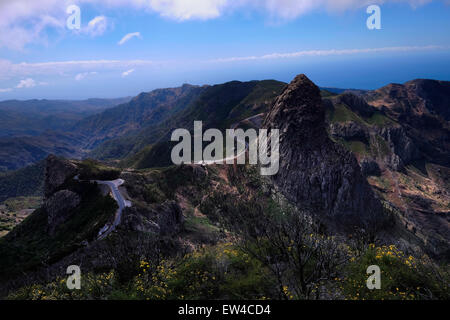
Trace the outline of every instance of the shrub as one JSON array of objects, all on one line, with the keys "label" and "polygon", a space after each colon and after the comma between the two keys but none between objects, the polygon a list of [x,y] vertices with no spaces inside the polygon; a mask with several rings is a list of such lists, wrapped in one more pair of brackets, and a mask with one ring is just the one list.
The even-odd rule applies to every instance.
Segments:
[{"label": "shrub", "polygon": [[157,266],[152,268],[148,262],[141,261],[141,273],[135,278],[133,288],[140,299],[259,299],[267,295],[273,285],[266,269],[256,260],[234,247],[230,242],[213,247],[204,248],[185,256],[181,262],[175,263],[174,261],[164,260]]},{"label": "shrub", "polygon": [[[346,268],[346,276],[342,279],[338,279],[340,287],[347,299],[388,300],[386,299],[401,300],[449,299],[449,279],[448,266],[445,268],[439,268],[425,256],[419,259],[407,255],[393,245],[389,246],[376,247],[375,245],[371,244],[365,253],[358,258],[352,258],[351,262]],[[366,273],[367,267],[371,265],[376,265],[380,267],[381,271],[381,290],[369,290],[366,285],[366,281],[368,277]]]}]

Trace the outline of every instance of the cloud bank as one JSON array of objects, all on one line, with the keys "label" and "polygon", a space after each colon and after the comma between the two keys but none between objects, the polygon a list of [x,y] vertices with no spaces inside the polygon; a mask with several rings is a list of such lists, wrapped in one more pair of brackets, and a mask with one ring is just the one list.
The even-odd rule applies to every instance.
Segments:
[{"label": "cloud bank", "polygon": [[[139,68],[160,67],[164,65],[173,66],[177,61],[132,60],[82,60],[28,63],[13,63],[7,60],[0,60],[0,80],[9,80],[19,78],[27,78],[43,76],[67,76],[74,77],[78,80],[83,80],[86,76],[102,72],[119,72],[124,78]],[[284,53],[272,53],[267,55],[238,57],[227,57],[209,60],[187,61],[179,62],[183,64],[222,63],[257,60],[280,59],[287,59],[316,56],[350,55],[363,54],[405,52],[429,51],[438,50],[449,50],[450,47],[444,46],[404,46],[402,47],[362,48],[349,49],[339,50],[335,49],[325,50],[313,50]]]},{"label": "cloud bank", "polygon": [[235,57],[215,59],[209,62],[234,62],[245,61],[260,60],[277,59],[296,58],[310,56],[321,56],[344,55],[366,54],[375,53],[384,53],[403,52],[426,51],[433,50],[448,49],[447,47],[441,46],[435,46],[431,45],[429,46],[411,46],[389,47],[375,48],[353,49],[348,49],[338,50],[334,49],[328,50],[313,50],[301,51],[289,53],[275,53],[259,56],[255,56]]}]

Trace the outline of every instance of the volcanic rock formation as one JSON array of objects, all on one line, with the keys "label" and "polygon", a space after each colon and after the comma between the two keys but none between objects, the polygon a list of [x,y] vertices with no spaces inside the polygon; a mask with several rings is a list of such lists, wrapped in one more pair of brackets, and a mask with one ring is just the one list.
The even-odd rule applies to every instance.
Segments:
[{"label": "volcanic rock formation", "polygon": [[341,146],[331,141],[326,132],[325,115],[319,88],[304,75],[298,75],[278,98],[267,115],[263,127],[280,130],[280,168],[278,174],[273,176],[274,183],[282,194],[289,200],[295,203],[301,208],[308,209],[325,222],[332,230],[345,231],[354,230],[354,227],[373,230],[385,220],[381,204],[372,191],[362,174],[361,169],[355,157]]}]

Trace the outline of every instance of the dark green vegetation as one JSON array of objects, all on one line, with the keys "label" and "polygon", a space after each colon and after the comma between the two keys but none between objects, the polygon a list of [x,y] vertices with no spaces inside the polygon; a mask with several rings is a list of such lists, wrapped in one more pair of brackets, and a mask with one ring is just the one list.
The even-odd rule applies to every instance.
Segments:
[{"label": "dark green vegetation", "polygon": [[120,98],[118,99],[91,99],[80,101],[48,100],[35,100],[21,101],[13,100],[0,102],[0,171],[16,170],[44,159],[47,155],[52,153],[71,158],[81,157],[85,136],[73,129],[77,122],[84,118],[101,112],[116,105],[130,100],[130,98]]},{"label": "dark green vegetation", "polygon": [[13,198],[21,196],[41,196],[43,192],[45,166],[44,161],[38,163],[16,171],[12,171],[4,173],[0,173],[0,203],[9,198]]},{"label": "dark green vegetation", "polygon": [[[393,246],[377,246],[361,238],[354,240],[328,234],[318,222],[311,219],[306,212],[300,212],[292,207],[278,204],[258,189],[264,182],[251,167],[228,171],[229,184],[222,180],[223,186],[235,190],[225,194],[222,189],[213,190],[208,186],[210,181],[219,181],[221,174],[213,168],[208,179],[200,178],[189,166],[145,171],[146,180],[158,179],[154,184],[132,192],[138,198],[146,188],[152,188],[151,193],[158,193],[161,198],[144,200],[151,202],[164,202],[166,198],[176,198],[168,190],[184,196],[190,191],[195,195],[193,205],[203,213],[201,217],[189,213],[181,235],[183,239],[197,240],[194,251],[187,253],[170,238],[156,244],[153,238],[143,233],[123,230],[106,241],[118,251],[125,239],[139,241],[139,247],[125,255],[114,255],[115,259],[125,259],[113,268],[102,268],[85,273],[82,279],[82,290],[68,291],[63,278],[59,277],[48,283],[26,286],[9,295],[9,299],[242,299],[405,299],[448,299],[448,276],[446,266],[439,267],[425,257],[415,257],[405,254]],[[366,269],[371,263],[382,266],[382,290],[370,293],[365,286],[367,278]],[[202,233],[205,228],[216,228],[217,239],[192,238],[192,233]]]},{"label": "dark green vegetation", "polygon": [[162,203],[167,200],[174,200],[177,190],[184,187],[195,188],[190,191],[190,199],[195,205],[199,204],[201,195],[209,188],[209,183],[205,175],[200,171],[196,171],[195,167],[186,166],[173,166],[165,168],[157,168],[142,171],[142,175],[132,175],[126,176],[126,180],[125,185],[130,195],[133,199],[142,199],[146,204],[158,203]]},{"label": "dark green vegetation", "polygon": [[391,154],[389,144],[381,134],[383,128],[398,127],[397,123],[387,115],[380,111],[374,110],[369,114],[362,114],[355,110],[353,110],[351,106],[341,103],[334,105],[326,110],[327,120],[331,126],[336,125],[344,126],[350,123],[356,124],[361,128],[359,132],[344,131],[342,135],[339,131],[335,137],[331,137],[343,145],[349,150],[361,158],[368,156],[381,159]]},{"label": "dark green vegetation", "polygon": [[30,100],[24,101],[12,100],[0,102],[0,111],[1,115],[0,122],[0,137],[13,137],[27,135],[36,136],[46,131],[51,130],[65,131],[74,125],[77,121],[122,103],[128,102],[131,98],[119,98],[117,99],[91,99],[79,101],[59,100]]},{"label": "dark green vegetation", "polygon": [[[9,295],[8,299],[30,299],[37,300],[60,299],[114,299],[151,300],[242,299],[274,299],[297,300],[305,297],[296,293],[296,287],[301,284],[294,281],[280,287],[269,268],[240,248],[228,242],[217,246],[200,249],[177,260],[149,261],[143,260],[134,264],[135,276],[127,282],[122,282],[120,272],[113,270],[103,273],[89,273],[82,278],[81,290],[68,290],[64,278],[58,278],[53,282],[41,285],[27,286]],[[338,277],[322,283],[321,287],[312,286],[310,299],[318,298],[356,300],[403,300],[448,299],[448,289],[442,279],[449,279],[449,275],[445,273],[445,268],[438,269],[427,262],[414,260],[414,266],[410,266],[399,258],[383,258],[389,262],[382,262],[373,255],[374,249],[367,248],[355,257],[351,257],[352,261],[343,265]],[[365,285],[367,264],[374,261],[383,266],[382,280],[385,284],[382,289],[369,291]],[[296,257],[291,253],[295,247],[288,251],[282,251],[283,255]],[[305,248],[304,252],[313,251]]]},{"label": "dark green vegetation", "polygon": [[[163,147],[153,145],[168,142],[171,129],[184,127],[191,128],[194,120],[203,120],[207,127],[227,128],[246,118],[266,111],[269,104],[284,89],[285,83],[270,80],[262,81],[240,82],[236,81],[214,86],[206,86],[202,87],[187,85],[178,88],[160,89],[138,95],[130,101],[101,112],[101,108],[111,107],[112,102],[94,99],[78,103],[38,100],[23,102],[12,101],[4,102],[6,112],[10,113],[13,107],[19,110],[30,110],[31,118],[49,122],[47,126],[35,125],[43,131],[32,131],[33,137],[18,137],[15,133],[0,139],[0,171],[18,169],[41,160],[51,153],[69,158],[83,158],[88,151],[90,158],[101,159],[127,158],[124,164],[128,165],[132,162],[138,162],[138,167],[167,165],[167,158],[162,156],[160,161],[140,150],[145,149],[157,154]],[[41,109],[44,115],[55,114],[56,124],[52,126],[52,121],[33,114]],[[4,118],[12,127],[25,128],[30,126],[16,124],[12,115]],[[72,112],[75,107],[80,108],[78,114],[71,117],[66,114]],[[70,121],[62,121],[59,117],[68,116]],[[97,114],[88,116],[93,109]],[[118,99],[113,102],[127,101]]]},{"label": "dark green vegetation", "polygon": [[0,206],[0,237],[3,236],[13,229],[14,227],[20,223],[34,210],[40,207],[42,203],[42,197],[19,197],[17,198],[10,198],[4,201]]},{"label": "dark green vegetation", "polygon": [[[201,94],[207,88],[187,85],[177,88],[159,89],[146,93],[142,93],[128,102],[107,110],[99,114],[84,119],[76,124],[72,130],[86,137],[85,144],[85,149],[92,149],[102,142],[115,138],[135,134],[144,128],[152,127],[167,119],[185,108]],[[102,158],[117,158],[115,151],[111,156]]]},{"label": "dark green vegetation", "polygon": [[47,132],[39,136],[6,138],[0,138],[0,171],[16,170],[43,160],[46,156],[53,153],[68,158],[79,158],[82,154],[79,148],[82,144],[81,136],[70,133],[63,133],[54,131],[56,132]]},{"label": "dark green vegetation", "polygon": [[4,237],[0,239],[0,280],[4,281],[27,271],[36,270],[40,267],[54,263],[81,247],[84,240],[90,241],[95,239],[99,230],[111,219],[117,207],[116,202],[110,197],[104,197],[100,195],[97,185],[93,184],[70,181],[65,187],[78,193],[82,200],[79,206],[73,210],[77,211],[71,219],[58,226],[53,236],[49,236],[47,213],[43,207],[38,209]]},{"label": "dark green vegetation", "polygon": [[98,161],[91,159],[87,159],[76,164],[80,168],[79,179],[84,180],[101,180],[108,181],[115,180],[119,178],[121,172],[119,169],[107,166]]},{"label": "dark green vegetation", "polygon": [[30,211],[39,207],[42,200],[44,181],[44,161],[16,171],[12,171],[4,173],[0,173],[0,236],[3,236],[26,218]]},{"label": "dark green vegetation", "polygon": [[4,208],[4,209],[10,212],[17,212],[24,209],[35,209],[39,208],[42,203],[42,198],[40,197],[19,197],[15,198],[10,198],[6,200],[1,204]]},{"label": "dark green vegetation", "polygon": [[[449,299],[448,232],[447,226],[449,173],[445,161],[447,132],[441,120],[427,114],[426,105],[413,100],[403,101],[411,92],[395,97],[401,85],[381,90],[375,94],[356,92],[359,96],[322,89],[330,135],[333,140],[342,144],[356,155],[367,178],[385,204],[391,220],[380,235],[363,231],[345,235],[333,232],[333,226],[315,219],[315,210],[300,204],[297,208],[290,205],[278,191],[251,166],[170,166],[170,134],[174,128],[192,128],[193,120],[203,120],[205,127],[230,128],[237,124],[244,129],[258,125],[247,118],[264,113],[286,84],[274,81],[235,82],[215,86],[166,89],[140,95],[131,101],[79,123],[78,132],[91,136],[83,140],[88,149],[97,146],[92,156],[110,160],[111,165],[119,158],[126,190],[134,206],[126,209],[120,226],[104,240],[94,241],[98,231],[112,216],[116,206],[110,198],[100,196],[95,186],[71,182],[63,187],[83,195],[83,200],[71,218],[59,226],[53,236],[48,235],[47,212],[40,208],[0,241],[0,280],[9,280],[20,274],[19,283],[2,289],[4,281],[0,282],[1,295],[14,299],[380,299]],[[74,161],[81,171],[80,178],[110,180],[118,177],[119,170],[96,160]],[[65,281],[65,266],[83,263],[82,291],[67,291]],[[370,291],[366,288],[367,265],[380,265],[382,272],[382,290]],[[441,96],[433,92],[432,104],[438,104]],[[362,95],[375,103],[373,107],[363,101]],[[440,103],[431,109],[443,113]],[[416,105],[410,113],[401,111]],[[18,207],[17,203],[9,201],[9,205]]]},{"label": "dark green vegetation", "polygon": [[[235,81],[206,88],[201,95],[182,111],[156,126],[145,129],[133,136],[109,141],[94,151],[93,155],[109,158],[108,153],[112,152],[116,156],[126,157],[122,165],[127,166],[134,165],[138,168],[146,168],[170,165],[170,146],[175,144],[169,142],[172,131],[177,128],[184,128],[191,130],[195,121],[203,121],[204,130],[210,128],[227,129],[249,117],[265,112],[272,102],[282,91],[287,84],[271,80],[263,81],[240,82]],[[115,154],[119,149],[122,153],[121,155]]]},{"label": "dark green vegetation", "polygon": [[[177,88],[155,90],[149,93],[143,93],[129,101],[129,98],[111,100],[93,99],[77,103],[40,100],[25,102],[9,101],[4,103],[9,113],[11,108],[16,107],[20,110],[29,110],[33,120],[42,118],[34,113],[41,109],[43,114],[55,114],[59,126],[47,127],[43,126],[44,130],[37,132],[31,132],[26,134],[35,134],[35,137],[21,137],[15,136],[0,138],[0,171],[12,170],[17,169],[38,161],[44,158],[50,153],[69,158],[82,158],[90,150],[105,141],[126,135],[134,134],[143,128],[150,127],[166,119],[182,110],[206,88],[187,85]],[[77,108],[79,114],[73,116],[70,121],[64,121],[57,117],[72,112],[72,108]],[[123,156],[123,152],[118,144],[109,158]],[[13,127],[21,127],[10,117],[5,120],[10,122]],[[53,123],[47,119],[41,119],[45,122]],[[92,154],[96,158],[101,158],[97,155]],[[123,103],[115,107],[111,108],[119,103]]]},{"label": "dark green vegetation", "polygon": [[[450,276],[448,265],[437,266],[426,256],[416,258],[411,255],[407,255],[393,245],[376,247],[373,243],[360,255],[353,260],[353,262],[345,267],[345,276],[338,279],[338,286],[349,299],[360,300],[416,300],[439,299],[448,300],[450,296]],[[380,290],[369,290],[365,284],[367,278],[364,273],[369,265],[379,265],[381,272],[381,276],[382,286]]]}]

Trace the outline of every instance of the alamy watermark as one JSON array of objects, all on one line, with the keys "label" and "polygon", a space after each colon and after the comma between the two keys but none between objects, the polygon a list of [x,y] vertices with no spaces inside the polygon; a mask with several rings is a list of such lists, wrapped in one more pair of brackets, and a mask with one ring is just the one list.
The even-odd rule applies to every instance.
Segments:
[{"label": "alamy watermark", "polygon": [[[203,133],[203,129],[202,121],[194,121],[194,133],[193,142],[191,132],[183,128],[174,130],[171,137],[171,141],[180,142],[172,149],[171,156],[172,161],[175,165],[186,164],[234,164],[235,162],[240,165],[246,164],[246,156],[248,151],[248,160],[249,164],[254,165],[261,164],[261,175],[274,175],[278,173],[279,167],[279,129],[271,129],[269,135],[269,130],[265,129],[260,129],[258,134],[255,129],[249,129],[245,131],[242,129],[227,129],[225,133],[226,137],[226,155],[224,155],[224,137],[222,132],[217,129],[208,129]],[[203,142],[211,142],[206,146],[203,150]],[[270,140],[270,149],[268,145]],[[194,157],[192,160],[192,153]]]},{"label": "alamy watermark", "polygon": [[66,13],[70,15],[67,19],[66,21],[66,25],[69,30],[79,30],[81,27],[81,10],[79,6],[75,5],[71,5],[67,7],[66,12]]},{"label": "alamy watermark", "polygon": [[381,28],[381,10],[380,6],[376,5],[371,5],[366,9],[367,14],[371,14],[367,20],[366,24],[368,29],[371,30],[380,30]]},{"label": "alamy watermark", "polygon": [[69,276],[67,279],[66,284],[68,289],[71,290],[75,290],[73,289],[80,290],[81,288],[81,270],[79,266],[75,265],[72,265],[67,268],[66,272]]},{"label": "alamy watermark", "polygon": [[379,289],[377,290],[381,289],[381,271],[379,266],[375,265],[372,265],[367,268],[366,273],[370,275],[366,282],[367,288],[370,290]]}]

